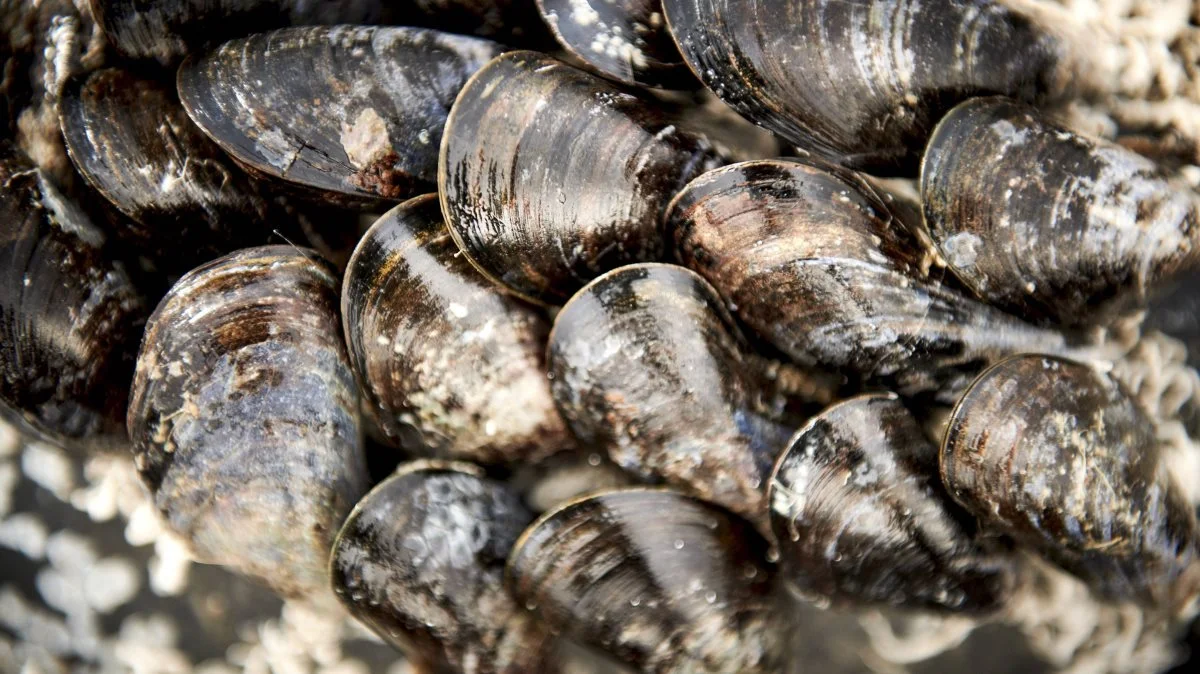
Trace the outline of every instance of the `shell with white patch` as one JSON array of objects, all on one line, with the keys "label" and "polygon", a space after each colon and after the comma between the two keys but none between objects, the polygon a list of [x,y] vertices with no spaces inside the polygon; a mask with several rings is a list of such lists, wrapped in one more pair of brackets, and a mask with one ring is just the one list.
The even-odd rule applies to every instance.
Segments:
[{"label": "shell with white patch", "polygon": [[527,464],[572,446],[573,441],[553,402],[544,364],[544,349],[550,325],[536,308],[505,294],[476,271],[459,252],[444,223],[436,194],[412,198],[381,217],[364,236],[351,259],[344,282],[342,309],[347,346],[368,403],[375,408],[383,433],[390,443],[420,454],[488,463]]},{"label": "shell with white patch", "polygon": [[419,461],[404,465],[360,500],[334,541],[330,567],[331,582],[338,599],[356,617],[387,642],[405,652],[422,671],[473,674],[517,674],[554,671],[548,632],[532,617],[521,611],[502,583],[504,565],[512,547],[533,516],[522,504],[519,495],[506,485],[486,478],[474,465],[433,461]]},{"label": "shell with white patch", "polygon": [[467,78],[504,48],[491,41],[420,28],[335,26],[289,28],[230,41],[204,56],[190,58],[179,69],[177,80],[182,105],[196,125],[239,162],[273,178],[280,178],[333,200],[360,204],[396,201],[435,189],[439,140],[450,107]]},{"label": "shell with white patch", "polygon": [[284,596],[331,600],[326,574],[330,542],[343,519],[368,486],[360,427],[358,389],[346,355],[339,326],[336,271],[312,251],[286,246],[267,246],[233,253],[187,273],[168,293],[148,322],[127,413],[135,464],[170,527],[189,541],[199,561],[224,565],[265,582]]},{"label": "shell with white patch", "polygon": [[1057,352],[1067,347],[1063,335],[1036,327],[976,300],[943,267],[940,258],[921,227],[918,209],[847,169],[805,161],[780,159],[745,162],[716,169],[695,179],[674,200],[666,213],[666,231],[673,239],[678,259],[708,279],[746,325],[798,363],[841,371],[854,379],[883,384],[904,395],[938,392],[949,403],[987,363],[1021,351]]},{"label": "shell with white patch", "polygon": [[538,0],[537,4],[542,16],[561,46],[598,74],[625,84],[669,88],[684,88],[696,86],[666,27],[661,0]]},{"label": "shell with white patch", "polygon": [[1175,279],[1200,270],[1200,196],[1184,184],[1167,176],[1154,162],[1121,146],[1073,133],[1033,108],[1000,97],[963,102],[940,122],[930,140],[922,167],[921,190],[928,228],[958,276],[986,301],[1034,320],[1070,325],[1100,324],[1144,307],[1158,291],[1171,288]]},{"label": "shell with white patch", "polygon": [[1001,2],[986,0],[662,0],[669,26],[687,63],[703,83],[739,113],[809,152],[848,167],[879,173],[914,173],[923,146],[936,121],[953,105],[974,95],[1003,94],[1031,101],[1062,97],[1071,80],[1065,44],[1035,21]]},{"label": "shell with white patch", "polygon": [[1027,355],[1010,358],[983,373],[958,402],[949,422],[940,455],[941,477],[949,493],[988,529],[1010,536],[1086,582],[1102,597],[1135,601],[1176,611],[1200,593],[1200,532],[1193,509],[1173,480],[1149,418],[1120,384],[1087,365],[1048,356]]},{"label": "shell with white patch", "polygon": [[772,527],[780,548],[781,573],[798,595],[851,605],[872,604],[945,612],[982,613],[997,609],[1007,598],[1013,584],[1010,566],[1002,557],[986,553],[973,542],[967,529],[957,520],[958,512],[937,480],[937,449],[927,440],[915,418],[894,394],[864,394],[830,406],[798,431],[779,458],[769,484],[768,495]]}]

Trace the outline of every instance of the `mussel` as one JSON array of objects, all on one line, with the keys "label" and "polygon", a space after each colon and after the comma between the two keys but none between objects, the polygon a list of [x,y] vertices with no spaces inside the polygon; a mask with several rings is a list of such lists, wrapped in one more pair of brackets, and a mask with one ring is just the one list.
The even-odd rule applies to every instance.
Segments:
[{"label": "mussel", "polygon": [[1003,94],[1031,100],[1061,96],[1071,76],[1064,44],[1023,15],[994,0],[719,0],[662,0],[669,26],[687,63],[704,84],[744,116],[825,159],[859,170],[914,173],[920,151],[937,120],[953,105],[974,95]]},{"label": "mussel", "polygon": [[[548,362],[554,396],[570,427],[584,444],[606,451],[615,464],[645,479],[661,479],[722,505],[758,523],[765,520],[764,486],[775,458],[799,423],[798,404],[804,401],[791,397],[764,359],[753,352],[723,306],[717,293],[702,278],[682,267],[645,262],[620,268],[599,277],[574,296],[557,316],[549,341]],[[826,391],[813,391],[813,396],[830,394]]]},{"label": "mussel", "polygon": [[330,542],[345,516],[367,487],[367,472],[362,452],[357,387],[346,355],[338,319],[337,279],[333,268],[310,251],[287,246],[269,246],[238,251],[191,271],[171,289],[149,320],[138,361],[128,414],[135,464],[171,528],[189,540],[199,561],[221,564],[263,580],[283,595],[318,599],[328,596],[327,568]]},{"label": "mussel", "polygon": [[771,591],[773,575],[764,560],[768,546],[751,525],[713,505],[667,490],[629,489],[594,495],[565,505],[542,516],[521,536],[508,561],[507,579],[518,600],[556,629],[608,652],[639,671],[661,673],[722,674],[732,672],[784,672],[786,649],[778,605]]},{"label": "mussel", "polygon": [[679,130],[649,102],[599,78],[535,52],[513,52],[498,57],[481,70],[465,85],[447,120],[439,167],[439,191],[448,226],[463,252],[486,275],[524,298],[547,304],[561,304],[590,279],[625,263],[660,259],[665,251],[658,221],[668,200],[691,178],[717,164],[716,153],[705,140]]},{"label": "mussel", "polygon": [[937,479],[938,449],[925,437],[917,421],[895,394],[865,394],[837,403],[816,416],[797,432],[776,464],[768,488],[772,528],[780,547],[780,562],[784,575],[801,596],[852,604],[883,604],[929,610],[978,613],[996,609],[1013,587],[1009,566],[998,556],[986,554],[975,545]]},{"label": "mussel", "polygon": [[544,19],[561,46],[597,73],[625,84],[672,88],[687,86],[694,82],[666,27],[661,0],[538,0],[538,6]]},{"label": "mussel", "polygon": [[1087,364],[1041,355],[1022,355],[1003,361],[981,374],[960,400],[951,417],[940,454],[941,478],[952,496],[980,520],[982,526],[1008,535],[1089,583],[1100,596],[1177,608],[1200,592],[1200,533],[1194,512],[1170,477],[1149,419],[1119,384]]},{"label": "mussel", "polygon": [[1023,350],[1056,351],[1067,347],[1064,337],[1056,332],[1036,328],[969,297],[939,265],[936,251],[923,234],[916,211],[847,169],[782,159],[745,162],[714,170],[693,181],[677,196],[668,211],[667,226],[680,260],[714,284],[741,320],[797,362],[840,370],[858,378],[885,382],[903,395],[960,390],[990,360]]},{"label": "mussel", "polygon": [[180,274],[200,263],[240,248],[265,243],[275,228],[287,231],[282,212],[229,157],[192,123],[177,100],[174,88],[116,67],[97,71],[68,87],[60,99],[61,124],[68,151],[76,167],[88,182],[134,222],[123,232],[125,240],[157,262],[167,263]]},{"label": "mussel", "polygon": [[238,160],[260,172],[310,188],[330,197],[368,201],[397,200],[433,190],[442,130],[451,104],[467,78],[503,48],[487,40],[413,28],[336,26],[291,28],[234,40],[201,57],[189,59],[180,67],[177,78],[180,97],[188,114],[203,131]]},{"label": "mussel", "polygon": [[382,430],[388,439],[411,450],[490,463],[531,462],[571,445],[569,434],[551,395],[544,365],[544,346],[550,325],[536,309],[501,292],[463,258],[446,228],[436,194],[412,199],[386,213],[365,235],[352,257],[344,282],[342,301],[346,337],[351,359],[370,404],[377,408]]},{"label": "mussel", "polygon": [[145,299],[107,247],[105,236],[76,205],[63,196],[47,176],[9,143],[0,140],[0,412],[57,444],[111,449],[127,444],[123,415],[140,336],[147,314]]},{"label": "mussel", "polygon": [[405,652],[423,672],[511,673],[551,672],[550,634],[512,600],[502,581],[506,559],[519,535],[533,518],[515,493],[504,484],[485,478],[481,470],[469,464],[420,461],[403,466],[367,494],[351,512],[334,543],[329,569],[335,593],[348,610],[386,641]]},{"label": "mussel", "polygon": [[959,277],[987,301],[1035,319],[1068,324],[1098,323],[1143,306],[1151,294],[1182,273],[1200,269],[1200,197],[1187,187],[1171,180],[1151,161],[1121,146],[1073,133],[1031,107],[1006,99],[994,97],[969,101],[957,106],[940,122],[930,140],[922,166],[921,187],[926,221],[936,242]]},{"label": "mussel", "polygon": [[131,58],[153,58],[163,64],[173,63],[210,45],[232,37],[293,25],[334,24],[399,24],[409,26],[426,26],[456,32],[468,32],[486,36],[518,36],[524,34],[529,18],[535,16],[531,0],[418,0],[411,2],[390,2],[386,0],[177,0],[89,0],[93,14],[102,25],[108,38],[121,53]]}]

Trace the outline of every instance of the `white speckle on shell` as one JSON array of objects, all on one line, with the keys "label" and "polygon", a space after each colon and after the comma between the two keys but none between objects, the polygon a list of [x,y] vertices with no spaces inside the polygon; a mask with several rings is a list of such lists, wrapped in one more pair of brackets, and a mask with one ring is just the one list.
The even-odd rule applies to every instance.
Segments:
[{"label": "white speckle on shell", "polygon": [[978,236],[970,232],[961,232],[946,239],[942,246],[943,253],[950,264],[959,269],[969,269],[975,265],[982,242]]}]

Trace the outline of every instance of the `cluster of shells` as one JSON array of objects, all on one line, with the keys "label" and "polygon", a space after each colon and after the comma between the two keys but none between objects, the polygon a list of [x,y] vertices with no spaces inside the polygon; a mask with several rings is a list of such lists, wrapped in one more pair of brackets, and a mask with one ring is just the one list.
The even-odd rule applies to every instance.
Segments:
[{"label": "cluster of shells", "polygon": [[1130,349],[1108,337],[1133,325],[1147,303],[1200,270],[1200,197],[1166,167],[1121,145],[1072,131],[1059,113],[1089,95],[1087,45],[1015,3],[989,0],[545,0],[315,3],[259,0],[92,0],[87,8],[50,0],[5,6],[8,18],[103,36],[58,79],[6,72],[4,122],[53,89],[54,137],[71,158],[65,171],[48,150],[0,144],[0,412],[29,432],[83,452],[129,451],[158,509],[199,558],[260,579],[286,597],[332,599],[427,672],[548,672],[561,670],[559,643],[575,640],[642,672],[798,672],[791,617],[804,605],[982,622],[1014,615],[1028,588],[1050,577],[1073,578],[1098,606],[1129,607],[1168,636],[1189,618],[1200,591],[1200,534],[1191,485],[1162,438],[1166,423],[1200,428],[1191,370],[1151,408],[1122,369]]}]

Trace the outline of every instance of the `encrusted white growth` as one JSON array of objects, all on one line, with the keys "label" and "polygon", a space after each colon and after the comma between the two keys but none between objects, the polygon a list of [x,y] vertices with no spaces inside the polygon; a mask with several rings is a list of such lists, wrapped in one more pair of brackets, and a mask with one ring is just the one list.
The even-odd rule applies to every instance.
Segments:
[{"label": "encrusted white growth", "polygon": [[888,662],[899,664],[909,664],[929,659],[961,645],[976,627],[980,624],[978,620],[968,617],[927,613],[905,614],[899,627],[880,611],[867,611],[859,617],[859,622],[868,636],[873,650]]},{"label": "encrusted white growth", "polygon": [[1002,620],[1016,626],[1026,635],[1033,650],[1061,671],[1073,674],[1110,674],[1161,671],[1172,665],[1179,656],[1172,632],[1167,624],[1150,620],[1145,612],[1135,605],[1104,602],[1097,599],[1083,582],[1029,555],[1024,555],[1021,575],[1018,586]]},{"label": "encrusted white growth", "polygon": [[391,151],[392,143],[384,120],[374,108],[367,107],[360,112],[352,124],[343,122],[340,141],[353,167],[361,169],[371,164]]},{"label": "encrusted white growth", "polygon": [[1200,504],[1200,443],[1189,435],[1180,416],[1200,405],[1200,374],[1186,363],[1187,350],[1184,344],[1168,336],[1154,332],[1137,341],[1124,357],[1114,362],[1110,374],[1124,385],[1155,422],[1157,438],[1161,444],[1165,460],[1177,486],[1182,490],[1193,504]]}]

